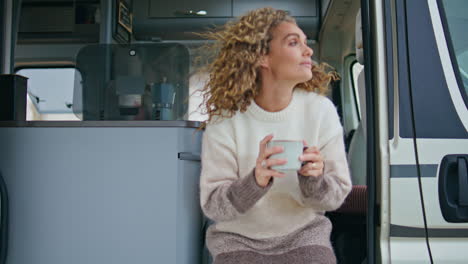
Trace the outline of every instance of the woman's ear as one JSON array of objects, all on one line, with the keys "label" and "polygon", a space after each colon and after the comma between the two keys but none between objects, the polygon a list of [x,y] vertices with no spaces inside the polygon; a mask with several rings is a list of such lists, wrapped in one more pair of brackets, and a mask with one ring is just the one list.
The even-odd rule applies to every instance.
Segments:
[{"label": "woman's ear", "polygon": [[263,56],[261,56],[258,62],[258,65],[263,68],[269,68],[269,61],[267,56],[265,55]]}]

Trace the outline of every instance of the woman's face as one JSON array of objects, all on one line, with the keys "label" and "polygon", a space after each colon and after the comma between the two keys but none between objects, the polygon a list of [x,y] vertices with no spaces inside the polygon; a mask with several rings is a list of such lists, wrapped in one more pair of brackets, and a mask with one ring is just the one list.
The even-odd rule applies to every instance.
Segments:
[{"label": "woman's face", "polygon": [[307,46],[306,37],[302,30],[295,24],[290,22],[282,22],[272,30],[272,40],[270,41],[269,52],[265,57],[262,66],[270,72],[275,80],[282,81],[290,81],[296,84],[308,81],[312,78],[312,70],[311,72],[312,62],[311,57],[313,53],[313,50]]}]

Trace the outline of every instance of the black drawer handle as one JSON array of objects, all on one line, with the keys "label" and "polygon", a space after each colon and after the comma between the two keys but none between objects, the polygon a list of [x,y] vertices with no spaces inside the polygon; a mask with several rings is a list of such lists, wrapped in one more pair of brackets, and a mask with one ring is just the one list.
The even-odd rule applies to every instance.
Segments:
[{"label": "black drawer handle", "polygon": [[190,152],[179,152],[178,155],[178,159],[181,160],[199,161],[201,161],[201,159],[200,154],[194,154]]}]

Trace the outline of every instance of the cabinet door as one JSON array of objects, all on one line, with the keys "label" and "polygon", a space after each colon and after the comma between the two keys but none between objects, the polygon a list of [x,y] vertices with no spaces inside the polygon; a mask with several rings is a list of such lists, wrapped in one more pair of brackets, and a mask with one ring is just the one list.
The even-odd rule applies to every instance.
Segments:
[{"label": "cabinet door", "polygon": [[277,0],[273,1],[267,0],[258,0],[254,1],[250,0],[233,0],[233,16],[240,16],[251,10],[258,8],[269,6],[278,9],[286,10],[293,16],[317,16],[316,3],[315,1],[305,0],[295,0],[283,1]]},{"label": "cabinet door", "polygon": [[150,0],[149,7],[149,17],[159,17],[157,18],[166,17],[228,17],[232,16],[231,4],[231,0],[178,0],[168,1],[154,0]]},{"label": "cabinet door", "polygon": [[175,11],[184,7],[185,5],[185,0],[160,1],[158,0],[150,0],[149,3],[149,17],[175,17]]}]

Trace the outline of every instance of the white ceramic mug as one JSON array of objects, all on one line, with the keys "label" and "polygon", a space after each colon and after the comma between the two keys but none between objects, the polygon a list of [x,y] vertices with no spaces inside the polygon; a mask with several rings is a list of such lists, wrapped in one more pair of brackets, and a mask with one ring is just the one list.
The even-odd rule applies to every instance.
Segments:
[{"label": "white ceramic mug", "polygon": [[299,157],[303,152],[303,144],[302,140],[272,140],[268,142],[267,147],[270,148],[276,146],[282,146],[284,150],[282,153],[275,154],[270,156],[270,158],[279,159],[287,159],[287,164],[271,166],[272,169],[280,171],[296,171],[300,169],[302,163],[299,159]]}]

